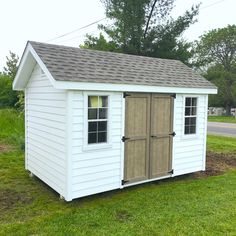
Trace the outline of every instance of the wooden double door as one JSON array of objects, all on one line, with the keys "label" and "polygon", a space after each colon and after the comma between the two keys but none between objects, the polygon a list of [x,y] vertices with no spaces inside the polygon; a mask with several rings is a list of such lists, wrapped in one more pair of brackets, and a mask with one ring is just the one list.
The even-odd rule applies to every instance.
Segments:
[{"label": "wooden double door", "polygon": [[128,93],[125,97],[125,137],[122,138],[125,143],[125,152],[124,175],[124,183],[130,183],[159,177],[169,175],[172,169],[172,140],[174,135],[173,128],[173,95],[169,94],[155,94],[133,93]]}]

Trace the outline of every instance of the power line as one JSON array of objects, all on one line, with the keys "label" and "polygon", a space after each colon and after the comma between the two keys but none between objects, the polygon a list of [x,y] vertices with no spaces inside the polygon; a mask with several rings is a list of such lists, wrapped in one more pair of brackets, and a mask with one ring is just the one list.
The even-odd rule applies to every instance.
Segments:
[{"label": "power line", "polygon": [[50,42],[55,40],[66,36],[78,31],[89,27],[102,21],[105,19],[106,19],[106,17],[101,19],[100,19],[87,25],[83,26],[72,31],[66,33],[62,35],[60,35],[51,39],[50,39],[45,42]]},{"label": "power line", "polygon": [[91,34],[98,31],[95,30],[87,33],[81,34],[71,38],[62,40],[63,41],[56,42],[58,43],[62,43],[70,41],[78,38],[86,36],[86,34]]},{"label": "power line", "polygon": [[[106,19],[108,17],[104,17],[104,18],[98,20],[87,25],[81,27],[74,30],[58,36],[50,39],[44,42],[50,42],[55,40],[66,36],[81,30],[89,27],[102,21]],[[213,6],[222,2],[227,1],[225,0],[222,0],[215,2],[204,7],[200,8],[200,10],[202,10]],[[66,41],[70,41],[70,40],[83,36],[81,35],[78,36],[73,38],[69,38],[71,39],[60,41],[62,42]]]},{"label": "power line", "polygon": [[[97,32],[97,30],[95,30],[82,34],[80,34],[78,35],[68,39],[64,39],[56,43],[62,43],[70,41],[81,37],[84,37],[88,34],[89,35],[93,33]],[[110,24],[108,25],[106,26],[108,27],[113,26]]]},{"label": "power line", "polygon": [[222,0],[215,2],[204,7],[200,8],[200,10],[202,10],[213,6],[222,2],[227,1],[225,0]]}]

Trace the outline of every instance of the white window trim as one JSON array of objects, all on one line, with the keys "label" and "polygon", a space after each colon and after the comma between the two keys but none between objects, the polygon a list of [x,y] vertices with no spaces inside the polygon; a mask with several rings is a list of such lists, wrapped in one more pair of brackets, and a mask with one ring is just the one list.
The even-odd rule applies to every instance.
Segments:
[{"label": "white window trim", "polygon": [[[190,94],[188,95],[184,95],[183,98],[183,114],[182,112],[183,117],[182,122],[183,120],[182,127],[182,139],[198,139],[199,137],[199,129],[198,131],[199,123],[199,114],[198,116],[199,108],[199,101],[200,97],[196,95],[192,95]],[[185,110],[186,98],[190,98],[189,97],[193,98],[197,98],[196,115],[196,133],[194,134],[185,134]]]},{"label": "white window trim", "polygon": [[[84,101],[84,125],[83,130],[84,128],[83,143],[83,151],[86,151],[112,148],[112,144],[111,139],[112,135],[111,134],[112,129],[111,126],[112,122],[111,121],[111,112],[112,114],[111,107],[111,93],[101,92],[85,92],[83,93]],[[108,108],[107,127],[107,142],[105,143],[88,144],[88,96],[107,96],[108,98]]]}]

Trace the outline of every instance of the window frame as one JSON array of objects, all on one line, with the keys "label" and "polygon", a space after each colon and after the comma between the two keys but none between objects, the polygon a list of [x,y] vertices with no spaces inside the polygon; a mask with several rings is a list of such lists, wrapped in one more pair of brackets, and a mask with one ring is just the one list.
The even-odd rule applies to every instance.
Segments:
[{"label": "window frame", "polygon": [[[98,92],[85,92],[83,93],[84,101],[84,129],[83,127],[84,132],[83,139],[84,139],[83,144],[83,149],[84,151],[91,150],[107,148],[111,148],[111,124],[111,95],[110,93]],[[107,142],[95,143],[88,143],[88,121],[89,123],[88,116],[88,97],[91,96],[107,96],[108,100],[106,101],[108,102],[107,109],[107,119],[103,119],[106,120],[107,120]],[[97,121],[99,121],[99,119],[96,120]],[[95,120],[91,120],[91,121],[95,121]],[[103,120],[102,118],[101,121]]]},{"label": "window frame", "polygon": [[[183,126],[182,137],[185,139],[194,138],[198,138],[199,134],[198,126],[199,128],[198,120],[199,100],[199,96],[195,95],[190,95],[192,94],[183,96],[183,123],[182,128]],[[194,116],[186,116],[185,114],[186,102],[186,98],[196,98],[197,100],[196,111],[196,115]],[[196,132],[192,134],[185,134],[185,118],[187,117],[196,117]]]}]

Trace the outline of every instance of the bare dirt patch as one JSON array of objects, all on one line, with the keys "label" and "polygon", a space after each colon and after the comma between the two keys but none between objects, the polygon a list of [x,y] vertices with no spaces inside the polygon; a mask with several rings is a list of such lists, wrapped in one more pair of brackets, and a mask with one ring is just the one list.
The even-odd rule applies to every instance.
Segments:
[{"label": "bare dirt patch", "polygon": [[131,216],[130,213],[124,210],[119,210],[121,211],[116,212],[116,219],[121,222],[127,222],[125,221],[130,220]]},{"label": "bare dirt patch", "polygon": [[207,158],[206,167],[206,171],[204,172],[198,172],[193,174],[193,176],[197,178],[202,177],[213,176],[222,174],[229,170],[235,169],[236,167],[236,155],[221,153],[207,152]]},{"label": "bare dirt patch", "polygon": [[24,193],[21,193],[11,189],[5,189],[1,190],[0,188],[0,217],[2,213],[4,213],[5,210],[8,210],[13,208],[18,204],[28,204],[32,202],[32,198],[28,196]]},{"label": "bare dirt patch", "polygon": [[10,145],[2,144],[0,142],[0,153],[3,153],[8,152],[12,150],[12,147],[8,146]]}]

